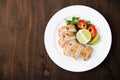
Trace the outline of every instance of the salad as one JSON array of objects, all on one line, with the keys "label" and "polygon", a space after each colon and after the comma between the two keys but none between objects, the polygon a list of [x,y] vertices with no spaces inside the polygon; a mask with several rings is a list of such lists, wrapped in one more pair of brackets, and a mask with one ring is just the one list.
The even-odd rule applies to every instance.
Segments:
[{"label": "salad", "polygon": [[83,20],[85,19],[80,19],[80,17],[72,17],[72,20],[67,20],[66,18],[66,25],[70,25],[71,24],[75,26],[77,30],[76,37],[78,41],[79,42],[83,44],[85,44],[94,45],[98,43],[100,39],[100,36],[98,32],[97,31],[96,26],[89,21]]}]

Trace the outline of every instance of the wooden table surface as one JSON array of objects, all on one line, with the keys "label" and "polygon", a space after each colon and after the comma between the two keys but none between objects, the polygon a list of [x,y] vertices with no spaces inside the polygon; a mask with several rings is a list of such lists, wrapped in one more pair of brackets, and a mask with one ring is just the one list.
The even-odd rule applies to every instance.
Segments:
[{"label": "wooden table surface", "polygon": [[[0,0],[0,80],[120,80],[120,29],[120,1],[118,0]],[[70,5],[84,5],[89,6],[99,11],[107,20],[110,26],[112,33],[112,46],[108,56],[107,57],[102,64],[95,68],[89,71],[80,73],[76,73],[67,71],[57,66],[49,57],[46,51],[44,44],[44,32],[47,24],[50,18],[59,10]]]}]

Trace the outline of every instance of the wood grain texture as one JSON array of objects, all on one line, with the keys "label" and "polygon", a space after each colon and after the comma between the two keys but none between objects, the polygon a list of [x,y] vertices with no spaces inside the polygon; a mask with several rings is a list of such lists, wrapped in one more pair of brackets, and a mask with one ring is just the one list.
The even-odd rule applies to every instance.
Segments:
[{"label": "wood grain texture", "polygon": [[[118,0],[0,0],[0,80],[119,80],[120,78],[120,35],[119,37],[120,31],[120,20],[119,22],[120,16],[120,1]],[[91,7],[99,11],[107,20],[110,25],[110,26],[112,33],[112,46],[108,56],[107,57],[103,63],[97,67],[89,71],[81,73],[75,73],[64,70],[59,67],[53,63],[47,54],[47,53],[44,46],[44,33],[47,23],[54,13],[63,8],[71,5],[86,5]]]}]

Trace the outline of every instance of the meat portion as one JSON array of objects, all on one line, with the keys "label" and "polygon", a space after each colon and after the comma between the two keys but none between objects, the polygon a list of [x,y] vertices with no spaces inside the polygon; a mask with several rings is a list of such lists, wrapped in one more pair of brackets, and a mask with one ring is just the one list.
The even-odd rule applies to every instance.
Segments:
[{"label": "meat portion", "polygon": [[69,56],[71,56],[71,50],[75,44],[78,44],[76,40],[74,39],[75,40],[71,40],[65,43],[65,45],[63,47],[63,51],[64,55]]},{"label": "meat portion", "polygon": [[77,32],[76,27],[73,25],[67,25],[65,26],[64,26],[58,29],[58,33],[59,37],[63,36],[66,32],[74,32],[72,33]]},{"label": "meat portion", "polygon": [[77,43],[77,44],[72,47],[71,51],[71,55],[74,59],[78,59],[82,56],[80,56],[81,52],[85,47],[82,45]]},{"label": "meat portion", "polygon": [[70,32],[67,32],[67,33],[62,36],[64,37],[62,37],[58,40],[58,44],[62,47],[63,47],[65,43],[71,40],[75,40],[75,34]]},{"label": "meat portion", "polygon": [[62,27],[58,30],[59,39],[58,40],[59,47],[60,46],[63,50],[64,55],[73,57],[73,58],[77,60],[78,59],[82,57],[82,58],[84,61],[88,60],[93,50],[93,48],[89,46],[86,47],[81,44],[77,42],[75,34],[76,30],[77,31],[75,27],[76,26],[71,25],[67,25]]},{"label": "meat portion", "polygon": [[81,55],[82,59],[86,61],[87,60],[90,58],[92,51],[93,53],[93,48],[89,46],[87,46],[83,51],[82,49]]}]

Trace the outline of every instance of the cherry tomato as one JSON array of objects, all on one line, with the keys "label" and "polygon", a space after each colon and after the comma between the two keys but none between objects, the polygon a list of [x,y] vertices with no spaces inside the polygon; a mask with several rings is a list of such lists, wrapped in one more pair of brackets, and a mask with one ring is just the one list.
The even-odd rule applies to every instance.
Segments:
[{"label": "cherry tomato", "polygon": [[92,38],[95,38],[96,34],[97,36],[97,31],[94,25],[90,25],[92,26],[89,26],[88,30],[91,32]]},{"label": "cherry tomato", "polygon": [[78,28],[81,29],[86,29],[87,28],[87,24],[86,24],[85,20],[78,20]]}]

